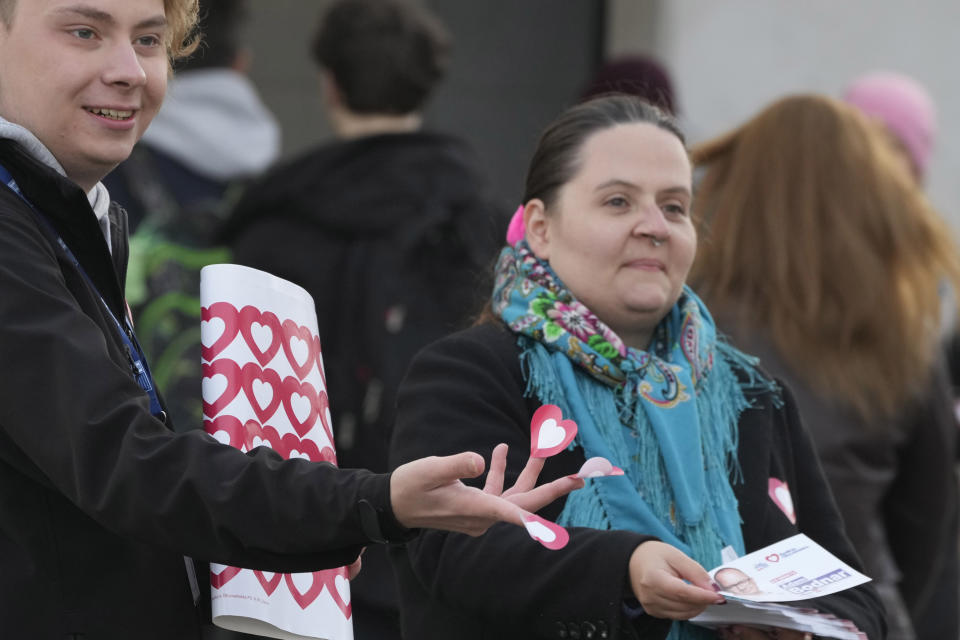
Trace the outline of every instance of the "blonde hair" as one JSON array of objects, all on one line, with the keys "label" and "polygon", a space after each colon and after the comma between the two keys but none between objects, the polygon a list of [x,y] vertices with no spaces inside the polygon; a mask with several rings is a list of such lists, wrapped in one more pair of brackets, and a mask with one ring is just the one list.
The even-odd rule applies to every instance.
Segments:
[{"label": "blonde hair", "polygon": [[[200,34],[197,29],[198,13],[198,0],[164,0],[165,15],[168,23],[168,40],[166,44],[168,56],[172,63],[193,53],[200,43]],[[8,28],[11,24],[14,16],[17,0],[0,0],[0,19]]]},{"label": "blonde hair", "polygon": [[739,327],[767,328],[777,350],[804,381],[819,393],[851,407],[863,417],[891,416],[928,381],[941,336],[941,286],[946,282],[960,293],[960,261],[950,228],[928,202],[902,165],[881,130],[853,108],[826,97],[802,94],[777,101],[738,129],[691,150],[694,165],[705,170],[697,191],[695,212],[702,240],[690,279],[711,308],[730,314]]}]

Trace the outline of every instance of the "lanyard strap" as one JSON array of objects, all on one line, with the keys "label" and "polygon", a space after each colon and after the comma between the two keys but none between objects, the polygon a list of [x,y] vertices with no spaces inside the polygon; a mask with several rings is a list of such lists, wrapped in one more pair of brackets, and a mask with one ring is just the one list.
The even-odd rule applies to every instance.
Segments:
[{"label": "lanyard strap", "polygon": [[59,246],[98,296],[104,308],[114,324],[123,342],[132,374],[140,387],[150,397],[150,410],[154,416],[162,418],[165,414],[161,405],[145,356],[133,330],[132,324],[127,316],[123,316],[123,325],[117,318],[90,277],[50,222],[23,194],[7,168],[0,164],[0,180],[30,207],[55,238]]}]

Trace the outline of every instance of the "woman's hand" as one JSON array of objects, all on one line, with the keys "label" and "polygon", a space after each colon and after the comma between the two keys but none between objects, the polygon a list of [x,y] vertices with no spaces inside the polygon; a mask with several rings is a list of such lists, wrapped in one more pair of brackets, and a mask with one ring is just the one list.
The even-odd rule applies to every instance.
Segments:
[{"label": "woman's hand", "polygon": [[778,628],[768,630],[764,630],[738,625],[718,629],[719,637],[723,640],[812,640],[812,633]]},{"label": "woman's hand", "polygon": [[391,501],[395,517],[399,523],[408,528],[430,528],[454,531],[476,536],[481,535],[494,523],[503,520],[523,527],[523,516],[529,511],[535,511],[573,490],[583,487],[583,479],[566,477],[535,487],[544,460],[530,459],[514,486],[506,491],[502,491],[506,461],[507,445],[501,444],[494,449],[489,473],[483,490],[464,485],[460,479],[478,477],[484,471],[484,460],[479,454],[468,452],[446,457],[430,457],[412,461],[397,468],[391,476]]},{"label": "woman's hand", "polygon": [[695,561],[673,546],[657,541],[649,541],[643,543],[635,549],[629,560],[629,572],[632,590],[646,613],[656,617],[678,620],[687,620],[703,612],[707,606],[724,602],[724,598],[714,591],[709,574]]}]

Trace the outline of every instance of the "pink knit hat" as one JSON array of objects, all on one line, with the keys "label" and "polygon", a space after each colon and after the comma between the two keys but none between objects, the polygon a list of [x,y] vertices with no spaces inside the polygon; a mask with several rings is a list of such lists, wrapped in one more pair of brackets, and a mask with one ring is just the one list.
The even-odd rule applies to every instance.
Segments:
[{"label": "pink knit hat", "polygon": [[920,177],[924,176],[930,159],[936,127],[936,111],[932,98],[922,85],[910,77],[892,72],[874,72],[859,77],[853,81],[846,91],[844,99],[868,115],[880,119],[908,151]]}]

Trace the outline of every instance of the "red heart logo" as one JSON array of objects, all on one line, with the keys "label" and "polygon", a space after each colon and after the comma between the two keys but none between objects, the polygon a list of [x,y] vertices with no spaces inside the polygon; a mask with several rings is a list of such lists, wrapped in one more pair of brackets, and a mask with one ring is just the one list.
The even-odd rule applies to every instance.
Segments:
[{"label": "red heart logo", "polygon": [[263,572],[257,570],[253,571],[254,575],[260,583],[267,596],[273,595],[272,594],[283,579],[283,574],[278,573],[274,573],[270,579],[267,579]]},{"label": "red heart logo", "polygon": [[562,527],[541,517],[534,514],[528,514],[523,518],[524,523],[529,535],[535,540],[545,547],[552,550],[557,550],[563,548],[569,542],[569,533]]},{"label": "red heart logo", "polygon": [[281,381],[278,373],[272,369],[263,369],[255,363],[250,362],[244,365],[241,371],[241,385],[250,405],[258,419],[262,423],[267,421],[276,411],[281,401]]},{"label": "red heart logo", "polygon": [[321,344],[319,336],[313,336],[315,360],[318,370],[321,376],[322,383],[325,390],[327,387],[327,381],[326,381]]},{"label": "red heart logo", "polygon": [[578,428],[574,421],[562,419],[562,412],[556,405],[548,404],[540,407],[536,410],[531,420],[531,457],[538,458],[546,458],[563,451],[576,436]]},{"label": "red heart logo", "polygon": [[[241,387],[241,371],[237,363],[229,359],[219,359],[212,363],[202,365],[202,384],[203,406],[204,415],[213,418],[235,398]],[[226,379],[224,384],[215,379],[218,375]],[[214,397],[212,401],[207,400]]]},{"label": "red heart logo", "polygon": [[780,558],[778,554],[774,553],[774,554],[767,555],[765,558],[768,562],[773,563],[774,563],[778,562]]},{"label": "red heart logo", "polygon": [[[223,415],[211,420],[204,420],[203,424],[205,432],[216,438],[217,432],[224,432],[229,436],[229,440],[225,443],[236,448],[242,448],[245,440],[245,431],[244,427],[236,417],[228,415]],[[218,438],[219,442],[224,442]]]},{"label": "red heart logo", "polygon": [[311,575],[311,585],[305,592],[301,592],[296,585],[291,574],[284,574],[284,579],[287,585],[289,591],[301,609],[305,609],[317,599],[324,589],[325,584],[322,576],[323,572],[318,571],[311,574],[297,574],[301,576]]},{"label": "red heart logo", "polygon": [[324,585],[334,602],[344,615],[345,619],[350,620],[352,613],[352,607],[350,590],[346,567],[339,567],[341,568],[321,572],[324,580]]},{"label": "red heart logo", "polygon": [[255,307],[249,305],[242,308],[239,313],[239,330],[250,350],[262,367],[266,367],[279,350],[282,342],[282,334],[280,321],[274,313],[268,311],[262,312]]},{"label": "red heart logo", "polygon": [[282,325],[283,338],[282,347],[288,361],[301,380],[305,379],[314,365],[315,359],[314,350],[315,346],[314,335],[308,327],[298,325],[291,320],[285,320]]},{"label": "red heart logo", "polygon": [[293,376],[288,376],[281,382],[281,400],[287,416],[293,428],[300,437],[304,437],[313,427],[319,415],[319,402],[318,395],[313,386],[306,382],[302,383]]},{"label": "red heart logo", "polygon": [[[217,302],[201,309],[201,342],[202,358],[211,363],[220,352],[228,346],[235,338],[239,330],[239,322],[238,311],[232,304],[225,302]],[[224,325],[218,332],[218,321]]]},{"label": "red heart logo", "polygon": [[227,566],[219,573],[214,573],[212,568],[210,572],[210,582],[213,587],[217,589],[220,589],[237,575],[242,569],[238,567]]}]

